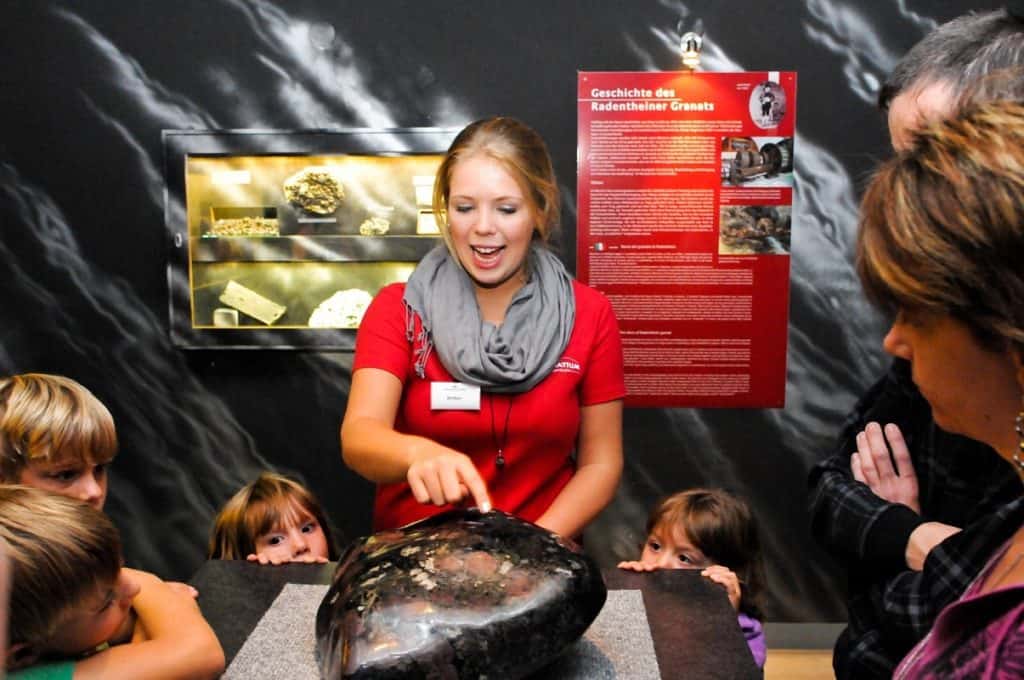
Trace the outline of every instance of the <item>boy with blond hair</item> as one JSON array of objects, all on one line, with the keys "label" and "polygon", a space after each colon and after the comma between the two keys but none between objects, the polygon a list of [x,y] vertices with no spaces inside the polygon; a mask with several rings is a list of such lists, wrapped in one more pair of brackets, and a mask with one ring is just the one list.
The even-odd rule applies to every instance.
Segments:
[{"label": "boy with blond hair", "polygon": [[154,575],[121,567],[121,545],[118,531],[104,514],[79,501],[23,485],[0,486],[0,537],[7,543],[12,579],[7,657],[10,680],[89,680],[93,678],[129,677],[156,680],[216,678],[224,669],[224,657],[219,642],[191,597],[176,591]]},{"label": "boy with blond hair", "polygon": [[113,419],[109,411],[89,390],[70,378],[54,375],[27,373],[0,379],[0,482],[24,484],[81,500],[99,510],[103,508],[107,493],[107,468],[117,452],[118,444]]}]

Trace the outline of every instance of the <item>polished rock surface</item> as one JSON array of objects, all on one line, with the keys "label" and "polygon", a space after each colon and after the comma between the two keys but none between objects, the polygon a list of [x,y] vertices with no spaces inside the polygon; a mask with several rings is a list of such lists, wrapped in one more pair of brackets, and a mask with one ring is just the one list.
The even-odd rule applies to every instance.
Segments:
[{"label": "polished rock surface", "polygon": [[407,678],[523,678],[550,663],[581,636],[600,611],[608,594],[597,564],[570,541],[500,511],[454,510],[396,530],[383,532],[352,542],[339,564],[331,586],[318,611],[316,623],[317,655],[322,678]]}]

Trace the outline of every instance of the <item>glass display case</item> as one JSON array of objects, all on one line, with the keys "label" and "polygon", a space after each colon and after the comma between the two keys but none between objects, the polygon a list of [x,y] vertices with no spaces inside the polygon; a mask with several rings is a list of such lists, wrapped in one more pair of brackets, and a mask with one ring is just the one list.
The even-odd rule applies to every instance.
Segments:
[{"label": "glass display case", "polygon": [[407,279],[418,260],[441,240],[431,207],[436,170],[457,130],[418,128],[397,130],[298,131],[294,132],[166,130],[163,134],[167,184],[165,216],[172,243],[169,267],[171,334],[175,345],[187,348],[311,348],[351,350],[362,313],[374,295],[386,284]]}]

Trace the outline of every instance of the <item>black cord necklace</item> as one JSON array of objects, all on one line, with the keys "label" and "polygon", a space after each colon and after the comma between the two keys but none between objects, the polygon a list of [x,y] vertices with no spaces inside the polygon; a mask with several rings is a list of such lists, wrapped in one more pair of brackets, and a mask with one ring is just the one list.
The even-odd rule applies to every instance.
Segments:
[{"label": "black cord necklace", "polygon": [[498,439],[495,423],[495,397],[493,393],[490,393],[491,411],[492,440],[497,453],[496,458],[496,466],[499,471],[503,469],[505,462],[503,451],[508,441],[508,432],[511,412],[513,404],[511,395],[509,398],[501,439]]}]

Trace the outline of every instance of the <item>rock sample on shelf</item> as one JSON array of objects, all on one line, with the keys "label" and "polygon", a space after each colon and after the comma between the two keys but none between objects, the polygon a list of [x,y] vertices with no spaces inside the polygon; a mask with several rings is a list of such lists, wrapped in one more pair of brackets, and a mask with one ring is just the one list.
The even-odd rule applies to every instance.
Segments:
[{"label": "rock sample on shelf", "polygon": [[322,679],[498,678],[514,680],[530,675],[550,663],[581,637],[603,607],[607,593],[598,565],[572,542],[501,511],[482,513],[474,509],[449,511],[407,526],[353,541],[339,562],[329,590],[319,608],[316,621],[317,657]]},{"label": "rock sample on shelf", "polygon": [[286,307],[275,302],[232,280],[227,283],[223,292],[219,298],[221,302],[229,307],[236,309],[268,325],[272,325],[285,313]]},{"label": "rock sample on shelf", "polygon": [[313,311],[308,322],[308,326],[316,328],[342,328],[353,329],[358,327],[366,310],[373,298],[368,292],[360,289],[339,290],[319,304]]},{"label": "rock sample on shelf", "polygon": [[279,221],[275,218],[247,217],[239,218],[223,218],[215,220],[210,228],[209,235],[225,237],[242,236],[279,236]]},{"label": "rock sample on shelf", "polygon": [[390,221],[383,217],[376,216],[368,218],[361,223],[359,229],[360,234],[364,236],[371,236],[387,234],[390,228]]},{"label": "rock sample on shelf", "polygon": [[335,212],[345,197],[344,188],[340,180],[332,169],[328,167],[312,167],[305,168],[287,178],[282,185],[285,198],[293,205],[308,213],[316,215],[329,215]]}]

